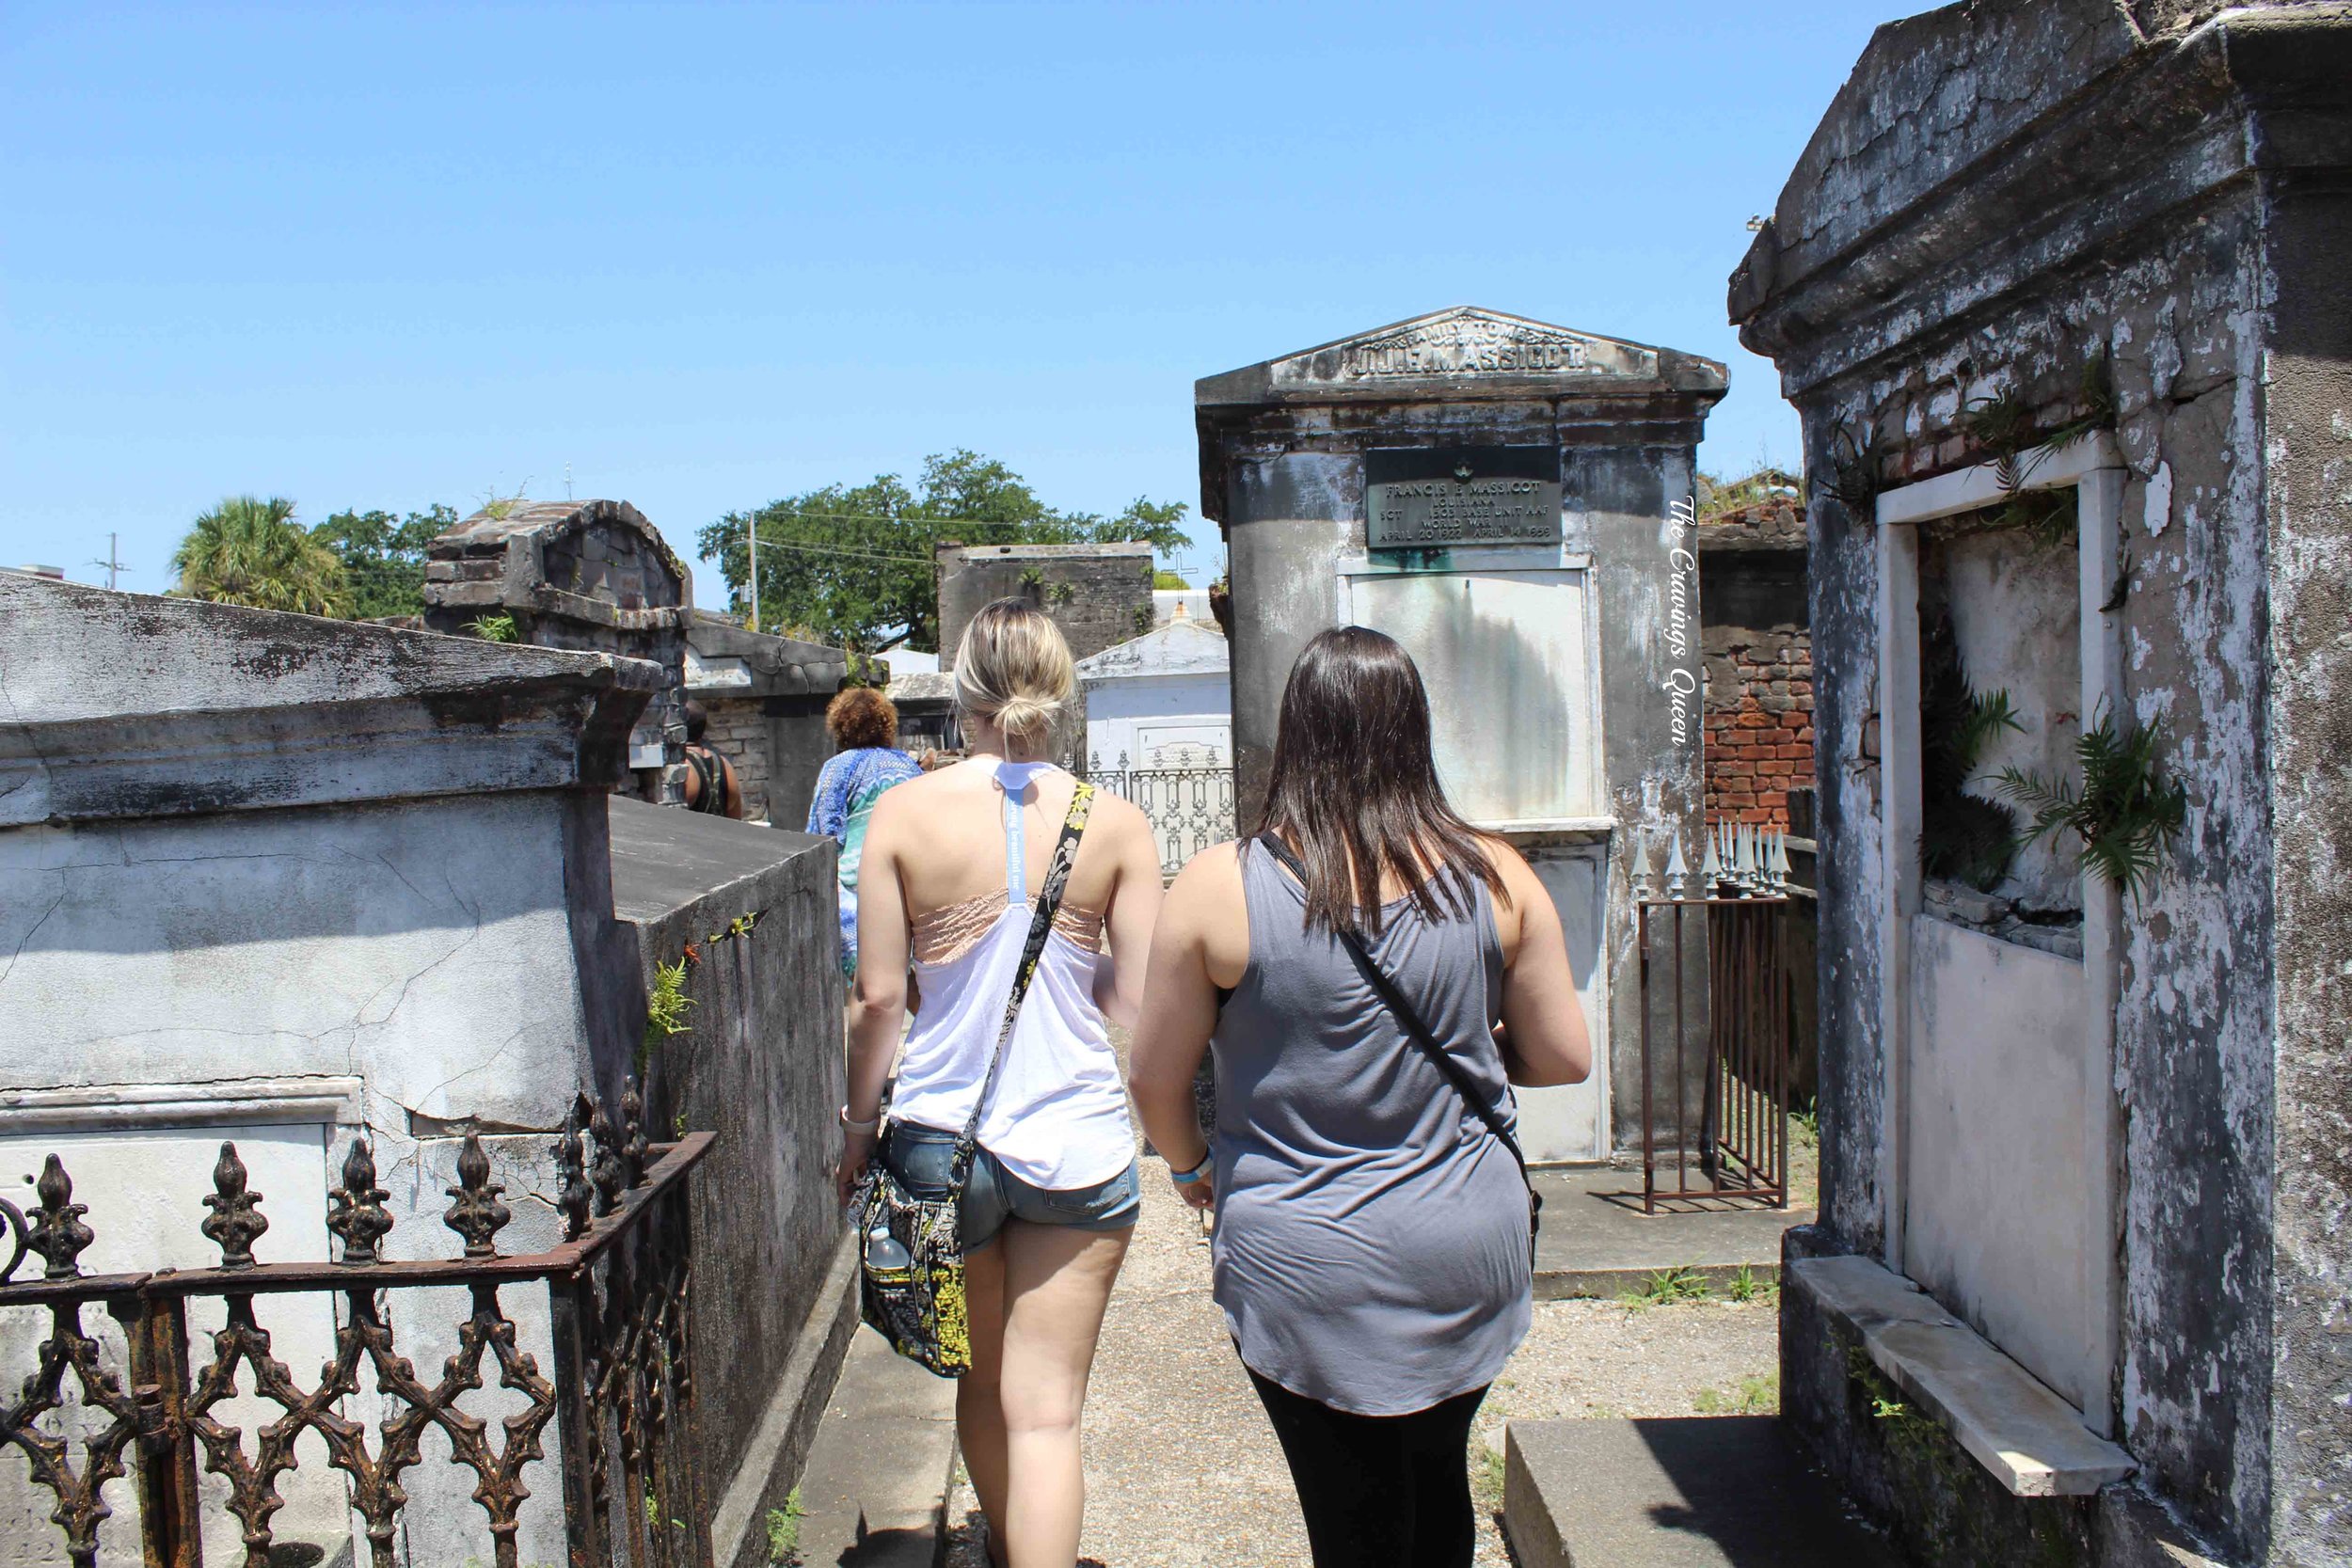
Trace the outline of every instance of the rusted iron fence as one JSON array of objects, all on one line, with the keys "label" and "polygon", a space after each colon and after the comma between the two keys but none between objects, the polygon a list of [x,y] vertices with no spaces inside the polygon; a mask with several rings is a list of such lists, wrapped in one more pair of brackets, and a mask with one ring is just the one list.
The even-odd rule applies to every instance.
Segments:
[{"label": "rusted iron fence", "polygon": [[1130,768],[1125,752],[1119,753],[1115,766],[1104,767],[1099,752],[1090,757],[1089,768],[1074,770],[1102,789],[1136,804],[1151,823],[1165,874],[1172,876],[1191,858],[1213,845],[1236,836],[1235,784],[1232,767],[1218,762],[1216,748],[1208,748],[1200,766],[1171,768]]},{"label": "rusted iron fence", "polygon": [[[442,1433],[453,1463],[469,1469],[496,1568],[518,1568],[516,1531],[532,1464],[547,1457],[546,1431],[554,1426],[569,1560],[574,1568],[712,1568],[709,1510],[695,1436],[695,1380],[689,1326],[691,1243],[687,1173],[709,1149],[711,1132],[649,1145],[633,1080],[617,1127],[582,1095],[553,1147],[564,1242],[544,1254],[501,1256],[496,1237],[511,1217],[478,1135],[465,1138],[444,1222],[464,1242],[459,1259],[387,1262],[378,1248],[394,1225],[367,1140],[353,1142],[326,1221],[342,1253],[334,1261],[259,1262],[253,1247],[269,1227],[233,1143],[223,1143],[200,1230],[222,1253],[216,1268],[86,1275],[76,1260],[96,1238],[59,1158],[47,1157],[29,1214],[0,1199],[13,1248],[0,1279],[0,1307],[47,1312],[36,1371],[0,1410],[0,1446],[22,1453],[75,1568],[96,1568],[102,1525],[129,1499],[147,1568],[199,1568],[202,1559],[197,1461],[226,1482],[246,1568],[271,1568],[280,1479],[298,1467],[297,1439],[313,1433],[345,1482],[373,1568],[393,1568],[405,1471],[419,1463],[428,1429]],[[422,1377],[394,1344],[389,1291],[461,1287],[471,1300],[438,1379]],[[307,1388],[274,1356],[262,1297],[325,1295],[337,1304],[332,1359]],[[501,1291],[545,1284],[554,1358],[551,1378],[519,1344]],[[188,1307],[215,1297],[226,1320],[200,1358],[190,1358]],[[93,1307],[116,1319],[128,1344],[127,1366],[112,1366],[83,1315]],[[250,1436],[222,1418],[240,1398],[276,1413]],[[508,1394],[495,1421],[466,1407],[490,1374]],[[372,1424],[359,1412],[363,1372],[384,1415]],[[40,1280],[13,1277],[29,1254],[42,1262]]]},{"label": "rusted iron fence", "polygon": [[1640,978],[1643,1203],[1645,1213],[1741,1203],[1788,1207],[1789,1188],[1789,1111],[1794,1053],[1788,950],[1791,911],[1785,845],[1756,831],[1720,829],[1709,834],[1706,861],[1688,897],[1679,843],[1675,844],[1665,873],[1665,896],[1652,896],[1645,855],[1636,866],[1636,927]]}]

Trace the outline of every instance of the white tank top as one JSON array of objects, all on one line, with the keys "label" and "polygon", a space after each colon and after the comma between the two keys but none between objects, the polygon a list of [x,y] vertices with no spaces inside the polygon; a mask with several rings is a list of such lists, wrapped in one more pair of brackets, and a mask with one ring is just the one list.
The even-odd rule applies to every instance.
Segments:
[{"label": "white tank top", "polygon": [[[1046,941],[978,1130],[977,1141],[1011,1174],[1041,1189],[1067,1191],[1109,1180],[1135,1158],[1136,1146],[1122,1082],[1104,1018],[1091,994],[1098,955],[1072,938],[1059,921]],[[1026,885],[1020,800],[1047,764],[999,764],[996,777],[1006,795],[1007,881],[1003,907],[977,940],[939,963],[914,959],[921,1004],[903,1049],[892,1107],[893,1119],[960,1133],[980,1090],[1035,911]]]}]

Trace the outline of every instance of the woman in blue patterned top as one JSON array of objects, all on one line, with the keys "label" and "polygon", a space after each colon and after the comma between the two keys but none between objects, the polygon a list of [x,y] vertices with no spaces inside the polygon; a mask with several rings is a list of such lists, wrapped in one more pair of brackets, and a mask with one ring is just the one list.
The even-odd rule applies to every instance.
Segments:
[{"label": "woman in blue patterned top", "polygon": [[866,687],[842,690],[829,705],[825,721],[838,752],[825,763],[817,783],[805,831],[834,838],[841,846],[838,867],[841,962],[846,976],[855,972],[858,867],[874,803],[893,785],[919,776],[921,768],[912,756],[897,748],[898,716],[894,705],[881,691]]}]

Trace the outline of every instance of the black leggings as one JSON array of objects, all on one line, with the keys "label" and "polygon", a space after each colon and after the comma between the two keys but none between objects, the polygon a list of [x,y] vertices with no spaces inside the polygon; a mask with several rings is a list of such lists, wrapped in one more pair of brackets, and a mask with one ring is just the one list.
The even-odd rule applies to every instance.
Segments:
[{"label": "black leggings", "polygon": [[1487,1390],[1483,1387],[1406,1416],[1375,1417],[1343,1412],[1293,1392],[1250,1370],[1250,1376],[1284,1451],[1305,1519],[1315,1568],[1470,1568],[1475,1547],[1475,1516],[1468,1481],[1467,1447],[1471,1423]]}]

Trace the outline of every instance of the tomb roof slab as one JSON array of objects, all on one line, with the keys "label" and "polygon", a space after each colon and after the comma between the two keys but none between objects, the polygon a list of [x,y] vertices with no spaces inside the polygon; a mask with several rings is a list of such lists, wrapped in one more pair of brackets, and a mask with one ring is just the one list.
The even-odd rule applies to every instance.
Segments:
[{"label": "tomb roof slab", "polygon": [[0,826],[554,787],[605,788],[622,777],[628,728],[663,674],[645,661],[114,591],[9,576],[0,585]]}]

